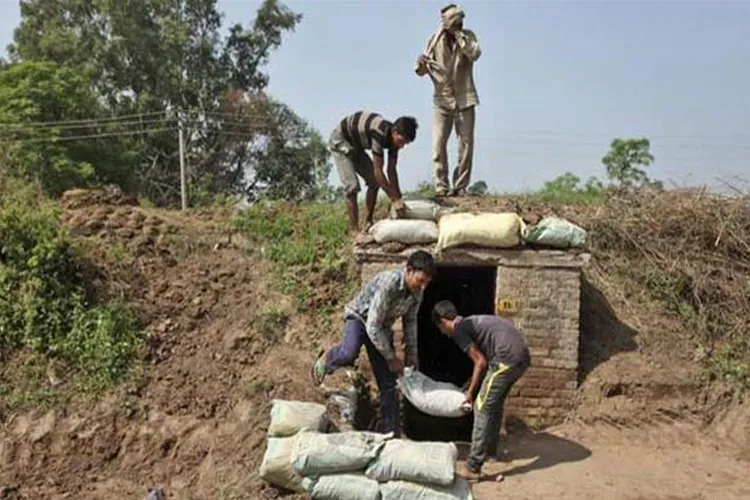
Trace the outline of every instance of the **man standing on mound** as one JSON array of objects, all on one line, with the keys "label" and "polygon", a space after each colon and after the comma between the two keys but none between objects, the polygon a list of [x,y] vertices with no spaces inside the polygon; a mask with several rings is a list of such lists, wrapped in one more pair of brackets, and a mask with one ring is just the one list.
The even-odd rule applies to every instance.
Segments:
[{"label": "man standing on mound", "polygon": [[451,338],[473,361],[474,367],[470,385],[466,393],[466,404],[474,406],[474,420],[470,452],[465,465],[457,468],[457,474],[469,480],[478,479],[484,462],[490,453],[495,453],[502,419],[504,402],[513,385],[525,372],[530,365],[530,355],[525,337],[511,322],[498,316],[488,315],[459,316],[455,307],[450,301],[440,301],[433,307],[433,319],[441,333]]},{"label": "man standing on mound", "polygon": [[[428,40],[426,48],[417,61],[415,72],[420,78],[428,74],[434,86],[433,108],[432,156],[436,196],[454,195],[463,196],[470,182],[473,161],[475,118],[475,108],[480,103],[473,76],[473,65],[481,56],[480,45],[474,32],[464,28],[464,11],[455,4],[449,4],[440,11],[441,20],[439,29]],[[458,139],[458,164],[453,173],[453,187],[449,191],[448,174],[447,143],[454,125]]]},{"label": "man standing on mound", "polygon": [[396,384],[397,376],[403,373],[404,363],[394,351],[392,325],[398,318],[402,318],[405,343],[406,364],[418,368],[417,316],[424,291],[436,273],[436,267],[433,257],[425,251],[417,251],[410,255],[404,268],[381,271],[364,286],[356,297],[346,305],[343,338],[341,343],[327,351],[322,351],[313,365],[311,372],[314,383],[320,385],[326,375],[332,373],[339,367],[352,366],[359,355],[362,345],[365,346],[376,380],[380,394],[380,433],[393,432],[398,438],[401,432]]}]

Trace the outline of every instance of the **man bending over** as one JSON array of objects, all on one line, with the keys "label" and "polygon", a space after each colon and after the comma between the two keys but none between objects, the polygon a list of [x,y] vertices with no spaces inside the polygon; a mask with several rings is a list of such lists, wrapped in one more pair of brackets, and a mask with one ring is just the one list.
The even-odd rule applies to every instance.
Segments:
[{"label": "man bending over", "polygon": [[[391,201],[397,214],[402,216],[405,211],[397,173],[398,153],[401,148],[415,140],[418,124],[414,117],[402,116],[392,123],[386,120],[380,114],[364,111],[359,111],[342,119],[330,136],[329,145],[340,179],[346,194],[346,201],[351,230],[356,233],[359,229],[359,216],[357,198],[360,187],[358,175],[364,180],[367,187],[366,200],[367,211],[364,232],[373,224],[373,215],[379,188],[383,190]],[[387,177],[384,172],[384,150],[388,150]],[[366,153],[371,150],[372,158]]]},{"label": "man bending over", "polygon": [[320,385],[326,375],[332,373],[339,367],[352,366],[359,355],[362,345],[365,346],[376,380],[380,394],[380,431],[385,433],[392,432],[399,437],[401,430],[396,384],[397,376],[403,372],[404,363],[394,350],[392,325],[399,318],[403,318],[403,327],[405,342],[406,364],[418,367],[417,317],[424,291],[437,271],[433,257],[425,251],[417,251],[408,257],[405,267],[380,272],[373,278],[345,308],[345,322],[342,342],[319,356],[312,368],[312,376],[315,384]]},{"label": "man bending over", "polygon": [[470,385],[466,393],[466,403],[474,406],[474,420],[470,452],[466,462],[466,466],[457,468],[457,473],[469,480],[478,479],[484,462],[490,453],[495,453],[502,421],[504,402],[512,386],[524,373],[530,365],[530,356],[526,339],[511,322],[498,316],[488,315],[459,316],[455,307],[450,301],[440,301],[433,307],[433,319],[441,333],[451,338],[473,361],[474,367]]}]

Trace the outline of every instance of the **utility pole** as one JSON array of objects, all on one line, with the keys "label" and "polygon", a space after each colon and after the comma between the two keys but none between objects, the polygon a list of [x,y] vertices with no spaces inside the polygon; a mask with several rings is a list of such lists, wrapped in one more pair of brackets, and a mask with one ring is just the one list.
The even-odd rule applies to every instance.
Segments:
[{"label": "utility pole", "polygon": [[185,157],[184,147],[183,126],[182,114],[181,111],[178,115],[178,128],[179,150],[180,171],[181,193],[181,202],[183,211],[187,210],[187,191],[186,180]]}]

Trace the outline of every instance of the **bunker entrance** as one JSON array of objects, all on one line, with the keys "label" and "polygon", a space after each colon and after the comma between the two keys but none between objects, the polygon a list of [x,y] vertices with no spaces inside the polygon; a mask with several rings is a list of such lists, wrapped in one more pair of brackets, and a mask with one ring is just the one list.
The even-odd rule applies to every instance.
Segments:
[{"label": "bunker entrance", "polygon": [[[418,338],[420,371],[435,380],[449,382],[461,387],[471,378],[473,365],[469,357],[449,338],[441,334],[432,321],[432,308],[439,300],[449,300],[454,303],[460,315],[465,316],[476,314],[494,314],[497,267],[456,267],[440,266],[435,278],[425,291],[418,318]],[[403,416],[404,433],[411,439],[419,441],[470,441],[473,422],[473,414],[457,418],[443,418],[427,415],[417,409],[404,399]]]}]

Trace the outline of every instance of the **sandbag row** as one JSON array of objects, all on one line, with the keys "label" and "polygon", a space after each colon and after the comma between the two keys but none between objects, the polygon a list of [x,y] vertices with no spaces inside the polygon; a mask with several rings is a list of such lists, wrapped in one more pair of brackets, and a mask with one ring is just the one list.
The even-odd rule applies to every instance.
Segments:
[{"label": "sandbag row", "polygon": [[[583,247],[586,242],[586,230],[562,218],[556,217],[546,217],[534,225],[526,225],[519,215],[513,212],[491,213],[453,213],[441,212],[437,205],[432,207],[420,205],[415,211],[419,216],[380,220],[369,231],[376,243],[398,242],[411,245],[435,243],[435,252],[459,246],[471,246],[489,248],[515,248],[523,243],[540,246],[565,249],[575,247]],[[419,200],[405,202],[405,204],[419,202],[423,204],[430,203]]]},{"label": "sandbag row", "polygon": [[453,443],[431,442],[415,442],[393,438],[392,434],[383,434],[364,431],[350,431],[334,433],[323,432],[326,426],[320,422],[326,407],[313,403],[273,400],[267,447],[260,469],[261,478],[277,486],[296,492],[309,492],[312,498],[318,500],[347,500],[351,499],[394,500],[410,499],[467,500],[472,498],[468,482],[455,476],[457,449]]}]

